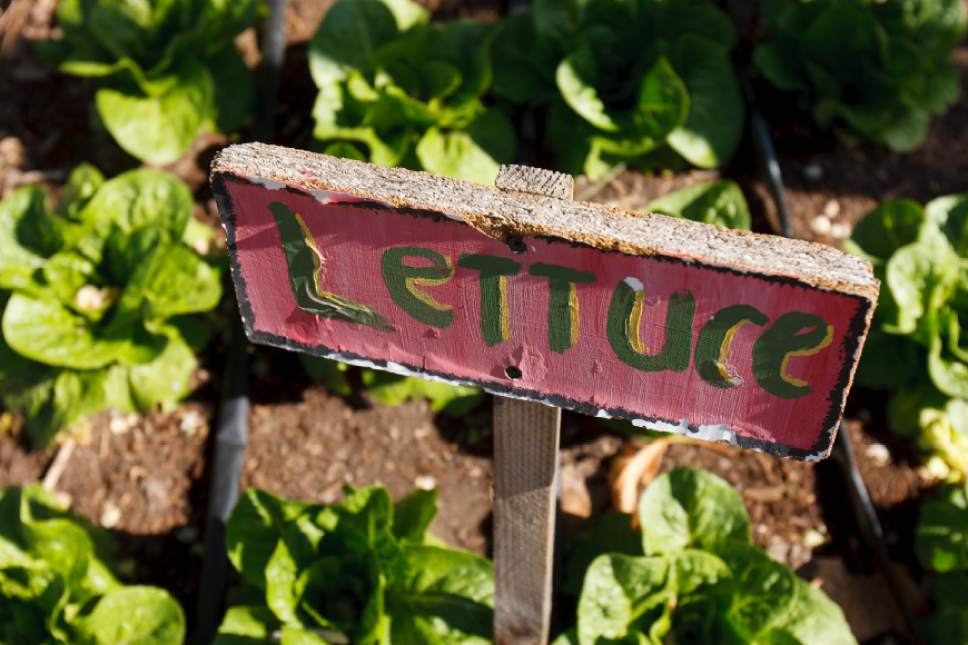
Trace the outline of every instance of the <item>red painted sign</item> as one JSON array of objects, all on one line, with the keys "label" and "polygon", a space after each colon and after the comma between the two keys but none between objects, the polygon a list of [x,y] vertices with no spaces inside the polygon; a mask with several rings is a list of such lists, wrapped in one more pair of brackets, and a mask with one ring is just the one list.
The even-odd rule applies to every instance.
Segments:
[{"label": "red painted sign", "polygon": [[629,418],[640,424],[801,458],[817,458],[828,453],[871,310],[871,300],[778,276],[766,277],[662,255],[638,256],[545,237],[496,239],[447,214],[397,207],[345,193],[309,189],[225,173],[214,182],[228,233],[238,296],[251,340],[391,370],[478,385],[496,394],[534,399],[593,415]]}]

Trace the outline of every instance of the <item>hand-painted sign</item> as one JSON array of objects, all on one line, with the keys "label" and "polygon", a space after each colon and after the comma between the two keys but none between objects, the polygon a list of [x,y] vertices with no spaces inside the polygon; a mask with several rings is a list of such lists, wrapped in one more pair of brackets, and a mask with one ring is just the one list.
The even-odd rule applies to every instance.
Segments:
[{"label": "hand-painted sign", "polygon": [[213,181],[227,233],[234,278],[248,336],[254,341],[403,373],[480,386],[495,394],[532,399],[594,415],[632,419],[635,423],[800,458],[820,458],[828,454],[879,289],[868,263],[821,245],[727,230],[703,224],[491,188],[419,173],[258,144],[247,144],[223,150],[213,166]]}]

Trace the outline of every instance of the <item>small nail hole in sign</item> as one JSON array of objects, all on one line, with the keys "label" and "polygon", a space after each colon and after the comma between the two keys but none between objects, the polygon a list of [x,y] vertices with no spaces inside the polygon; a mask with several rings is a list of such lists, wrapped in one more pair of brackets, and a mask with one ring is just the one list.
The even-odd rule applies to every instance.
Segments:
[{"label": "small nail hole in sign", "polygon": [[526,251],[526,245],[521,237],[509,237],[506,242],[508,246],[512,253],[519,254],[524,254]]},{"label": "small nail hole in sign", "polygon": [[523,376],[522,372],[518,367],[514,366],[510,366],[506,368],[505,372],[508,378],[513,379],[518,379]]}]

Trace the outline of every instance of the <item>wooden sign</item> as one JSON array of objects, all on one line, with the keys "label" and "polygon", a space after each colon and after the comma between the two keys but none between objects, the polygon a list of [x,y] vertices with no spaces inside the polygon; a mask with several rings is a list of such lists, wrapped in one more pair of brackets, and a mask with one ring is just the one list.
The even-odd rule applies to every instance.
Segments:
[{"label": "wooden sign", "polygon": [[401,373],[478,386],[498,395],[534,400],[596,416],[627,418],[633,423],[803,459],[820,459],[829,452],[876,300],[878,285],[867,262],[822,245],[737,231],[656,215],[638,214],[552,196],[541,196],[260,144],[244,144],[225,149],[213,164],[213,184],[227,234],[234,280],[247,333],[253,341]]}]

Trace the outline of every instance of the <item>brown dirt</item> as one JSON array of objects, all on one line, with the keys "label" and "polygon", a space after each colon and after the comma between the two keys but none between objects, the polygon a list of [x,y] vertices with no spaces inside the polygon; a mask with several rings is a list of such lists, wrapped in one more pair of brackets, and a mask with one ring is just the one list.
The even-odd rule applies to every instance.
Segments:
[{"label": "brown dirt", "polygon": [[[304,390],[300,401],[255,405],[252,410],[249,443],[242,482],[243,488],[257,486],[287,497],[329,504],[341,498],[344,485],[362,486],[381,483],[387,487],[394,499],[399,499],[416,487],[435,488],[439,491],[438,514],[430,531],[450,544],[484,554],[489,530],[482,525],[491,508],[491,461],[487,450],[477,454],[463,450],[459,443],[445,439],[426,401],[414,401],[395,408],[380,407],[356,410],[318,385]],[[489,423],[489,413],[468,414],[464,431]]]},{"label": "brown dirt", "polygon": [[[204,524],[205,498],[208,492],[205,452],[213,407],[208,403],[190,402],[169,413],[153,412],[145,416],[120,414],[113,412],[99,413],[71,430],[76,445],[53,488],[71,509],[93,522],[114,531],[116,553],[122,574],[127,580],[160,585],[172,591],[191,615],[194,595],[198,588],[202,553],[199,535]],[[28,451],[21,438],[11,433],[0,434],[0,487],[32,483],[43,479],[60,448],[55,446],[43,451]]]},{"label": "brown dirt", "polygon": [[[296,362],[277,353],[263,356],[263,375],[253,378],[252,428],[243,484],[263,486],[283,495],[326,502],[336,498],[343,483],[386,483],[396,499],[418,484],[437,484],[440,510],[432,531],[450,543],[482,553],[489,551],[491,494],[490,413],[487,404],[463,421],[436,417],[423,402],[393,408],[368,408],[364,402],[337,400],[318,387],[308,387]],[[138,420],[126,433],[112,433],[110,413],[95,416],[57,485],[79,513],[119,531],[119,545],[129,576],[167,586],[187,600],[197,585],[199,535],[207,492],[205,449],[213,404],[192,402],[171,413],[153,413]],[[775,134],[797,236],[837,244],[857,220],[879,200],[902,195],[924,200],[944,193],[965,191],[968,174],[968,99],[963,97],[946,115],[934,121],[926,145],[910,155],[891,154],[868,145],[850,145],[809,131],[792,137],[778,126]],[[135,165],[92,121],[89,109],[95,85],[89,81],[50,73],[22,44],[11,58],[0,61],[0,195],[26,183],[58,184],[79,160],[92,161],[110,176]],[[705,447],[674,445],[662,462],[663,471],[678,466],[705,467],[738,487],[750,513],[756,541],[780,559],[796,566],[811,556],[804,537],[827,536],[846,509],[845,495],[818,501],[816,466],[736,450],[729,458]],[[925,482],[920,479],[910,446],[891,438],[877,418],[848,426],[862,474],[886,522],[889,540],[902,560],[909,551],[909,537]],[[590,420],[565,414],[562,460],[563,495],[577,508],[596,514],[608,506],[607,467],[626,442]],[[291,0],[287,16],[289,45],[276,123],[278,143],[308,147],[315,88],[306,73],[306,45],[329,1]],[[717,172],[694,171],[650,177],[630,171],[600,186],[580,181],[576,195],[635,209],[674,188],[719,176]],[[13,434],[0,432],[0,486],[40,480],[47,470],[56,451],[28,452]],[[213,218],[203,171],[220,140],[205,140],[173,169],[197,188],[203,220]],[[425,0],[438,16],[489,15],[499,3]],[[968,46],[955,53],[964,87],[968,87]],[[193,411],[204,421],[192,434],[180,429],[186,414]],[[760,190],[746,193],[753,206],[769,211]],[[854,597],[871,584],[865,577],[848,596]],[[198,401],[215,401],[213,388],[198,394]],[[887,445],[889,459],[885,462],[879,444]],[[826,214],[827,228],[814,221]]]},{"label": "brown dirt", "polygon": [[[189,520],[191,512],[188,495],[193,483],[201,477],[211,409],[209,404],[187,403],[170,413],[153,412],[145,416],[123,414],[110,411],[97,414],[72,428],[60,440],[72,440],[75,446],[54,489],[70,502],[72,509],[97,524],[136,535],[162,533],[183,525]],[[0,487],[37,481],[44,475],[63,444],[32,453],[14,434],[0,435]]]}]

